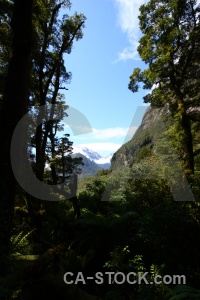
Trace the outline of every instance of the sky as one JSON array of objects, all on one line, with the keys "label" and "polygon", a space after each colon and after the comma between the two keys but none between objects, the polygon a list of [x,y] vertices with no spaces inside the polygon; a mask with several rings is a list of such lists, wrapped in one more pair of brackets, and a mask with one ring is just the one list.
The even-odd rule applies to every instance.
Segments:
[{"label": "sky", "polygon": [[[143,90],[133,94],[128,88],[129,78],[132,73],[134,68],[138,67],[143,69],[145,66],[137,54],[137,47],[141,34],[139,29],[138,20],[139,9],[140,5],[144,3],[144,0],[72,0],[72,10],[64,12],[70,15],[75,12],[82,13],[86,16],[85,28],[83,28],[83,38],[73,44],[72,53],[64,55],[65,65],[68,71],[72,72],[72,80],[67,86],[68,90],[65,94],[65,101],[70,107],[67,114],[75,117],[80,128],[79,132],[75,132],[69,123],[65,125],[65,133],[70,133],[70,140],[77,145],[81,145],[98,152],[103,156],[113,153],[125,142],[132,137],[135,131],[140,124],[143,113],[137,107],[144,106],[142,97],[148,92]],[[135,119],[134,116],[136,112],[141,115]]]}]

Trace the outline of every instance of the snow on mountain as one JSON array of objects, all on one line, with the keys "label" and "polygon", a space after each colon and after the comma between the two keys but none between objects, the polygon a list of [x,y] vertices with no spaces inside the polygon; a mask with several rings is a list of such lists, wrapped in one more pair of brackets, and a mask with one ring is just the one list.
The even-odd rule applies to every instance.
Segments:
[{"label": "snow on mountain", "polygon": [[110,164],[111,159],[113,155],[114,154],[110,154],[110,155],[106,157],[102,157],[99,159],[94,161],[98,164],[108,164],[109,163]]},{"label": "snow on mountain", "polygon": [[110,164],[110,160],[111,160],[113,154],[110,154],[110,155],[106,157],[102,157],[99,153],[93,151],[93,150],[86,148],[88,147],[83,147],[75,145],[73,145],[73,152],[74,154],[78,153],[82,154],[89,159],[97,164],[101,165],[106,164]]}]

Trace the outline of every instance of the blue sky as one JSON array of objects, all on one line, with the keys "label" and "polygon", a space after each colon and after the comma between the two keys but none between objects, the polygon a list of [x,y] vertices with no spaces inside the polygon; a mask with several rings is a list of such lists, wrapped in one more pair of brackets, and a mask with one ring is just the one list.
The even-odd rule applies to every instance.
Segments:
[{"label": "blue sky", "polygon": [[129,132],[130,139],[139,123],[137,122],[131,125],[134,115],[138,106],[144,105],[142,98],[147,91],[142,91],[134,94],[128,89],[129,77],[135,67],[144,68],[144,64],[140,60],[136,49],[140,34],[138,23],[138,10],[140,5],[143,4],[144,0],[72,0],[72,7],[69,13],[67,10],[66,13],[72,14],[76,11],[85,15],[87,19],[83,31],[84,35],[82,40],[75,42],[71,54],[65,56],[65,63],[67,70],[72,72],[72,78],[71,83],[66,87],[69,89],[65,94],[66,103],[80,112],[89,122],[93,131],[79,135],[75,135],[69,127],[65,127],[66,133],[70,133],[70,138],[76,145],[83,145],[105,156],[116,151],[127,139],[127,134],[130,124],[133,128]]}]

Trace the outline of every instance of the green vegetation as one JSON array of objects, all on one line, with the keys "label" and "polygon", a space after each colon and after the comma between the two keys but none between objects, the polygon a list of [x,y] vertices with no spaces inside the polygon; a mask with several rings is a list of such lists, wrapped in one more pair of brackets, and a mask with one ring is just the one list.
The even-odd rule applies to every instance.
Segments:
[{"label": "green vegetation", "polygon": [[187,113],[187,109],[198,105],[199,89],[199,68],[197,67],[199,63],[197,56],[199,45],[199,7],[195,1],[190,1],[184,0],[178,1],[174,0],[166,1],[151,0],[140,7],[140,28],[143,34],[139,42],[138,51],[142,60],[148,65],[147,69],[143,71],[136,67],[130,77],[129,89],[134,92],[138,91],[140,81],[144,83],[143,88],[148,89],[152,88],[152,92],[147,94],[144,98],[144,102],[149,102],[154,106],[162,106],[167,103],[174,117],[179,128],[179,133],[181,137],[180,142],[182,150],[181,156],[184,164],[185,172],[189,174],[194,173],[194,166],[193,143],[191,128],[190,119]]},{"label": "green vegetation", "polygon": [[81,167],[81,171],[82,169],[80,176],[79,174],[79,178],[85,178],[83,177],[94,176],[100,169],[101,171],[101,167],[97,164],[86,157],[84,155],[77,153],[78,154],[73,154],[73,158],[82,158],[83,166]]},{"label": "green vegetation", "polygon": [[[6,81],[0,87],[0,129],[1,143],[0,150],[1,170],[0,193],[0,299],[5,300],[59,299],[152,300],[173,300],[200,299],[199,283],[200,279],[200,165],[199,140],[200,134],[199,117],[191,114],[189,108],[196,107],[199,94],[199,25],[200,9],[194,1],[180,0],[163,1],[151,0],[140,8],[140,26],[143,34],[138,49],[140,56],[149,65],[146,71],[134,69],[129,87],[134,92],[138,90],[140,81],[144,83],[144,88],[153,89],[145,98],[151,105],[133,139],[118,150],[113,157],[110,170],[99,170],[96,175],[76,180],[81,171],[82,160],[72,156],[73,145],[67,133],[61,138],[57,138],[57,132],[62,130],[61,120],[65,117],[66,106],[63,96],[60,92],[71,79],[64,64],[63,54],[70,54],[74,41],[81,39],[86,17],[79,13],[71,17],[64,15],[60,20],[60,9],[70,9],[70,1],[15,0],[17,1],[4,1],[0,11],[1,26],[0,77]],[[10,145],[15,126],[26,112],[30,120],[26,130],[31,142],[28,146],[19,136],[18,145],[21,152],[25,150],[35,175],[41,182],[49,184],[51,193],[57,201],[43,201],[33,196],[19,186],[14,177],[10,160]],[[62,278],[67,271],[76,275],[81,271],[85,277],[94,276],[96,272],[121,272],[118,278],[119,282],[124,274],[136,272],[134,279],[139,279],[140,273],[148,272],[146,278],[150,283],[156,276],[163,277],[184,274],[187,284],[169,283],[164,282],[148,284],[143,282],[117,284],[112,278],[110,283],[105,279],[102,285],[89,280],[86,285],[80,280],[77,284],[67,285]],[[196,201],[185,201],[189,189]],[[56,104],[56,107],[50,105],[44,110],[38,109],[47,104]],[[28,111],[29,105],[34,105],[36,109]],[[42,119],[42,124],[35,126]]]}]

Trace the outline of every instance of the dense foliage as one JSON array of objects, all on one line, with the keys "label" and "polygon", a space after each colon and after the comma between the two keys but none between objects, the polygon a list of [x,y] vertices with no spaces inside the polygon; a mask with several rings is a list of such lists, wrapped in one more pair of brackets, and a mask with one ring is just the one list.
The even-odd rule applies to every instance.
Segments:
[{"label": "dense foliage", "polygon": [[154,106],[162,106],[167,103],[176,120],[179,127],[179,132],[181,132],[181,146],[183,150],[181,155],[186,173],[190,174],[194,172],[194,166],[193,143],[190,120],[187,110],[192,107],[198,106],[199,102],[199,57],[198,52],[200,40],[199,39],[199,28],[200,8],[196,1],[186,1],[188,0],[179,1],[173,0],[167,1],[152,0],[140,7],[140,28],[143,34],[139,42],[138,51],[142,59],[149,67],[143,71],[136,67],[130,77],[129,89],[134,92],[138,91],[140,81],[144,83],[143,88],[153,90],[144,97],[144,102],[149,102]]},{"label": "dense foliage", "polygon": [[[66,116],[67,105],[61,92],[70,80],[71,74],[65,65],[63,54],[70,54],[74,40],[82,39],[82,31],[86,19],[81,13],[70,16],[61,14],[61,9],[70,9],[70,1],[36,0],[23,0],[26,16],[20,10],[20,0],[4,1],[0,11],[1,24],[0,31],[0,75],[5,84],[0,84],[1,118],[0,135],[2,139],[1,149],[0,224],[0,299],[11,300],[50,299],[161,300],[174,300],[199,299],[200,263],[200,203],[200,173],[199,141],[200,131],[198,118],[191,119],[187,108],[197,106],[199,91],[199,57],[197,53],[199,42],[199,8],[194,1],[180,0],[163,1],[151,0],[141,7],[140,24],[143,35],[138,50],[141,57],[150,67],[144,71],[136,69],[131,77],[130,88],[135,92],[138,88],[138,82],[144,81],[145,88],[153,88],[146,98],[154,106],[164,106],[160,108],[150,108],[145,117],[146,127],[138,130],[132,140],[115,153],[110,170],[99,170],[96,176],[83,178],[77,182],[77,177],[81,170],[81,159],[72,156],[72,143],[68,134],[58,138],[57,133],[62,130],[61,120]],[[56,201],[42,201],[23,190],[13,178],[8,154],[13,131],[20,118],[27,113],[30,121],[27,127],[30,144],[26,145],[19,139],[19,148],[23,150],[26,146],[27,157],[37,178],[52,187],[52,193]],[[157,276],[185,275],[186,284],[170,283],[150,284],[121,282],[123,275],[135,271],[137,280],[141,273],[148,272],[145,280],[152,281]],[[97,272],[118,272],[118,282],[105,279],[101,285],[86,279]],[[67,272],[71,272],[76,276],[81,271],[86,281],[79,279],[78,284],[66,285],[63,276]],[[184,201],[186,193],[184,187],[185,183],[196,201]],[[18,27],[14,21],[20,18],[27,27]],[[186,139],[186,127],[188,132],[192,148],[187,148]],[[30,33],[27,46],[26,39],[21,38],[20,33]],[[16,86],[17,74],[20,74],[18,90]],[[4,125],[6,118],[10,125],[8,130]],[[13,102],[13,87],[17,101]],[[181,195],[181,201],[175,201],[177,195]],[[25,49],[22,56],[21,42]],[[34,109],[27,109],[31,105],[35,105]],[[39,120],[44,121],[37,127]],[[8,111],[13,112],[9,118]],[[40,109],[46,104],[45,110]],[[7,105],[13,105],[6,110]],[[19,73],[14,72],[15,67]]]}]

